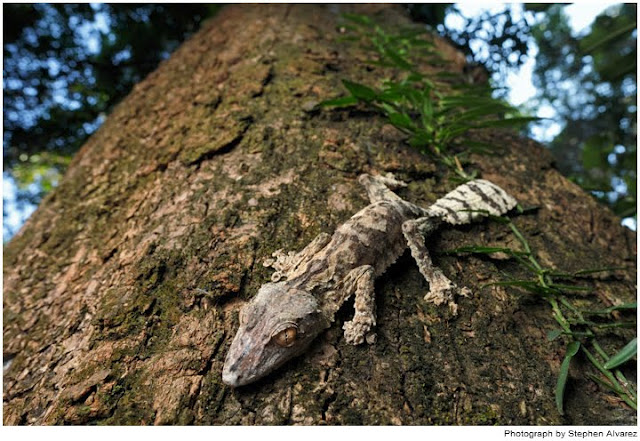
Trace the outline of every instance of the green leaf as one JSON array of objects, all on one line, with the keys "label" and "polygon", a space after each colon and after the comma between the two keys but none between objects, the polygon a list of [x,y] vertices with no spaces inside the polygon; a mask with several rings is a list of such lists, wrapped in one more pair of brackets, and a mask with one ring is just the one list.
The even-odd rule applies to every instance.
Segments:
[{"label": "green leaf", "polygon": [[[503,224],[510,224],[512,220],[507,217],[492,215],[488,215],[488,218],[493,221]],[[527,253],[522,253],[525,254]]]},{"label": "green leaf", "polygon": [[385,46],[384,51],[384,55],[392,61],[395,66],[404,70],[413,70],[412,64],[407,61],[398,53],[391,48]]},{"label": "green leaf", "polygon": [[564,394],[571,360],[577,353],[580,347],[580,342],[576,341],[571,341],[567,347],[565,357],[561,365],[555,392],[555,398],[557,410],[561,415],[564,414],[563,407]]},{"label": "green leaf", "polygon": [[584,144],[582,155],[582,161],[585,169],[599,169],[606,168],[607,164],[607,156],[613,147],[613,143],[609,140],[599,135],[595,135],[588,138]]},{"label": "green leaf", "polygon": [[[637,193],[637,189],[636,174],[631,173],[624,176],[624,180],[626,185],[627,185],[629,194],[633,196],[633,200],[635,201],[635,197]],[[629,169],[634,170],[636,166],[635,158],[636,154],[632,155],[629,155],[633,157],[633,161],[629,161],[630,164]]]},{"label": "green leaf", "polygon": [[414,83],[421,82],[425,77],[421,73],[413,71],[410,74],[406,79],[405,81],[410,83]]},{"label": "green leaf", "polygon": [[536,12],[545,12],[554,4],[544,3],[525,3],[524,6],[525,10],[528,10]]},{"label": "green leaf", "polygon": [[535,121],[538,121],[545,118],[533,117],[512,117],[510,118],[501,119],[495,120],[483,121],[478,123],[473,126],[476,128],[501,127],[509,127],[516,126],[524,124]]},{"label": "green leaf", "polygon": [[425,91],[422,97],[422,108],[421,110],[423,121],[425,125],[433,119],[433,101],[429,95],[429,91]]},{"label": "green leaf", "polygon": [[631,33],[637,27],[637,23],[634,21],[620,26],[616,29],[608,33],[602,37],[597,39],[598,40],[593,41],[592,35],[585,37],[580,43],[580,47],[583,54],[589,54],[595,49],[602,46],[606,45],[607,43],[616,39],[627,33]]},{"label": "green leaf", "polygon": [[421,148],[429,146],[433,143],[433,135],[423,130],[417,130],[408,141],[412,147],[421,149]]},{"label": "green leaf", "polygon": [[596,310],[582,311],[587,314],[599,315],[603,315],[608,314],[616,310],[633,309],[637,309],[637,303],[624,303],[626,304],[616,305],[604,309],[598,310]]},{"label": "green leaf", "polygon": [[347,20],[362,26],[370,27],[374,24],[370,17],[364,15],[348,13],[343,13],[341,16]]},{"label": "green leaf", "polygon": [[468,151],[472,152],[476,152],[485,155],[496,154],[496,145],[488,143],[469,140],[464,140],[464,145],[468,147]]},{"label": "green leaf", "polygon": [[378,95],[375,90],[364,85],[346,80],[341,80],[344,86],[354,97],[362,100],[366,102],[370,102],[374,100]]},{"label": "green leaf", "polygon": [[397,112],[396,108],[398,107],[393,103],[382,102],[380,106],[386,115],[392,114]]},{"label": "green leaf", "polygon": [[460,95],[455,95],[453,96],[446,96],[442,98],[440,102],[441,106],[446,107],[474,107],[478,106],[495,104],[497,101],[493,98],[489,96]]},{"label": "green leaf", "polygon": [[617,367],[621,365],[629,360],[636,355],[637,351],[637,338],[634,338],[617,353],[608,360],[604,365],[604,369],[612,369]]},{"label": "green leaf", "polygon": [[634,321],[629,321],[625,322],[613,321],[615,322],[603,323],[597,323],[589,322],[590,326],[601,329],[624,328],[636,328],[638,324]]},{"label": "green leaf", "polygon": [[409,116],[405,114],[401,113],[389,113],[388,116],[390,123],[396,127],[402,128],[410,130],[413,130],[414,126],[413,122]]},{"label": "green leaf", "polygon": [[411,41],[412,44],[419,41],[428,42],[425,40],[421,40],[416,37],[428,34],[427,33],[426,29],[422,27],[408,27],[398,32],[397,37],[400,39],[412,40]]},{"label": "green leaf", "polygon": [[625,76],[636,72],[637,53],[634,51],[633,53],[623,56],[614,58],[603,64],[599,70],[602,79],[606,81],[617,81]]},{"label": "green leaf", "polygon": [[347,97],[342,97],[323,101],[317,105],[327,107],[346,107],[358,104],[359,100],[353,96],[345,96]]},{"label": "green leaf", "polygon": [[572,291],[589,291],[592,289],[588,287],[586,287],[569,285],[559,284],[553,283],[552,286],[557,289],[561,290]]},{"label": "green leaf", "polygon": [[449,125],[440,131],[439,136],[439,140],[444,143],[448,142],[453,139],[465,133],[470,130],[473,126],[463,125]]},{"label": "green leaf", "polygon": [[562,335],[563,331],[559,329],[554,329],[556,330],[552,330],[547,333],[547,339],[548,341],[552,341],[554,340],[561,335]]},{"label": "green leaf", "polygon": [[612,271],[617,270],[628,270],[629,268],[622,266],[618,266],[614,267],[609,267],[597,268],[581,270],[574,273],[575,276],[582,275],[590,274],[600,272]]},{"label": "green leaf", "polygon": [[490,103],[479,106],[472,107],[465,111],[460,113],[459,115],[454,118],[454,122],[477,119],[486,116],[491,115],[495,115],[499,113],[511,111],[514,109],[509,106],[505,105],[501,103]]},{"label": "green leaf", "polygon": [[385,89],[377,96],[377,100],[388,103],[396,105],[402,101],[403,95],[395,89]]},{"label": "green leaf", "polygon": [[588,377],[592,379],[594,381],[606,388],[611,390],[621,395],[625,395],[628,393],[610,383],[592,374],[588,374]]}]

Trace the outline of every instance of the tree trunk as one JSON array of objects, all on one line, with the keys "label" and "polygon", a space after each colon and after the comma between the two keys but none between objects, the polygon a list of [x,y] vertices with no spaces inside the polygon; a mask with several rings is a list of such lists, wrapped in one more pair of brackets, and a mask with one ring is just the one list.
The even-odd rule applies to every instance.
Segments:
[{"label": "tree trunk", "polygon": [[[428,287],[408,253],[377,281],[378,340],[374,345],[348,346],[342,338],[342,322],[350,318],[352,303],[341,309],[336,323],[313,344],[308,353],[252,385],[232,390],[220,381],[224,357],[238,324],[237,311],[272,274],[261,264],[275,249],[300,250],[321,231],[330,232],[368,203],[356,179],[360,173],[393,173],[411,184],[399,192],[403,198],[425,207],[454,187],[445,169],[405,145],[402,135],[373,113],[362,111],[311,110],[315,103],[339,95],[343,77],[374,85],[383,74],[363,63],[368,56],[357,42],[342,41],[337,16],[348,8],[371,14],[388,25],[410,23],[399,6],[379,5],[347,6],[249,5],[227,7],[138,86],[116,109],[76,156],[60,186],[46,198],[16,237],[4,249],[4,424],[635,424],[635,413],[586,376],[596,372],[581,356],[572,362],[563,417],[555,409],[554,388],[565,350],[562,338],[547,342],[546,333],[558,327],[546,300],[510,287],[481,287],[521,270],[510,260],[438,253],[470,244],[519,247],[507,225],[489,221],[440,231],[428,242],[437,263],[451,279],[472,289],[472,297],[460,299],[458,316],[422,300]],[[600,308],[635,299],[635,234],[620,226],[620,220],[552,168],[550,156],[541,146],[503,130],[476,135],[503,148],[501,156],[474,155],[471,159],[483,177],[503,187],[523,205],[540,208],[513,218],[543,264],[566,272],[595,267],[626,266],[629,270],[585,280],[595,294],[576,296],[577,301]],[[464,56],[438,39],[448,72],[463,72]],[[628,335],[610,339],[618,348]]]}]

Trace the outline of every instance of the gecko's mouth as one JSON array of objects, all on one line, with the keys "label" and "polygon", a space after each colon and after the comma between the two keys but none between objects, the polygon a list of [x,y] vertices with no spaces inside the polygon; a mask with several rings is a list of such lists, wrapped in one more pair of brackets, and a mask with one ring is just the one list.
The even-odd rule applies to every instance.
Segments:
[{"label": "gecko's mouth", "polygon": [[222,381],[227,385],[233,387],[238,387],[246,385],[255,381],[261,378],[270,372],[267,371],[263,372],[254,372],[254,374],[248,375],[241,369],[235,370],[230,367],[228,369],[226,365],[225,366],[222,373]]},{"label": "gecko's mouth", "polygon": [[222,374],[222,382],[230,386],[235,387],[243,386],[252,382],[265,375],[267,373],[253,371],[245,368],[242,365],[244,360],[236,360],[234,363],[227,359],[224,366]]},{"label": "gecko's mouth", "polygon": [[262,375],[258,369],[260,365],[258,361],[260,357],[259,348],[253,348],[249,340],[244,338],[241,332],[234,339],[229,349],[222,372],[222,379],[224,383],[230,386],[235,387],[241,386],[254,381]]},{"label": "gecko's mouth", "polygon": [[222,381],[229,386],[238,387],[251,383],[267,375],[281,366],[292,358],[298,355],[306,349],[311,341],[317,334],[317,332],[307,334],[304,339],[299,340],[296,345],[289,347],[281,347],[272,342],[266,342],[258,344],[239,330],[229,349],[222,372]]},{"label": "gecko's mouth", "polygon": [[222,381],[227,385],[232,387],[236,387],[243,386],[252,382],[258,378],[255,376],[243,376],[241,372],[229,369],[228,370],[226,364],[222,374]]},{"label": "gecko's mouth", "polygon": [[223,369],[222,377],[223,383],[233,387],[237,387],[246,384],[246,382],[243,382],[236,372],[230,371],[225,369],[224,371]]}]

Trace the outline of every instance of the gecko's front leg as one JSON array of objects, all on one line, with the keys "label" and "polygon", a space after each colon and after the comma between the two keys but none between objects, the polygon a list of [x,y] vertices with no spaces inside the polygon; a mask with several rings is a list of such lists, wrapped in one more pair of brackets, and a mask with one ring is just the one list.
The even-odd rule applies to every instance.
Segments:
[{"label": "gecko's front leg", "polygon": [[374,268],[369,265],[363,265],[351,271],[347,276],[344,284],[344,288],[347,298],[351,293],[355,293],[355,313],[352,320],[344,323],[343,328],[346,341],[350,344],[357,345],[362,343],[366,340],[369,344],[375,342],[375,334],[370,332],[372,328],[376,325],[375,308],[374,275]]},{"label": "gecko's front leg", "polygon": [[300,263],[314,255],[327,245],[332,237],[328,233],[322,232],[300,252],[285,252],[280,249],[271,254],[276,259],[270,258],[265,260],[262,266],[274,268],[276,271],[272,274],[271,279],[274,283],[286,278],[287,274],[296,268]]},{"label": "gecko's front leg", "polygon": [[433,217],[426,217],[404,222],[402,226],[403,233],[408,244],[412,255],[418,266],[421,273],[429,283],[430,292],[423,298],[427,301],[438,305],[447,302],[454,316],[457,312],[457,305],[453,299],[456,294],[468,295],[470,292],[468,288],[458,288],[456,284],[446,277],[439,268],[434,266],[424,241],[425,236],[437,228],[441,221],[437,218]]}]

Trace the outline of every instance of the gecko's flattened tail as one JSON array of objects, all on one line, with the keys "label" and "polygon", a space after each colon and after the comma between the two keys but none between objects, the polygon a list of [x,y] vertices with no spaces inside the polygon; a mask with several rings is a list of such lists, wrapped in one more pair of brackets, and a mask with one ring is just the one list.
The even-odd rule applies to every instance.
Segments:
[{"label": "gecko's flattened tail", "polygon": [[443,197],[437,200],[428,210],[429,214],[440,217],[450,224],[466,224],[471,222],[478,218],[489,214],[499,216],[509,211],[517,205],[517,201],[498,186],[486,180],[478,179],[469,182],[458,187]]}]

